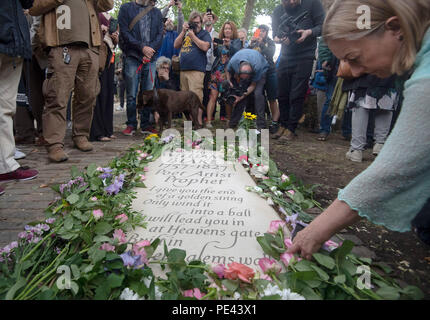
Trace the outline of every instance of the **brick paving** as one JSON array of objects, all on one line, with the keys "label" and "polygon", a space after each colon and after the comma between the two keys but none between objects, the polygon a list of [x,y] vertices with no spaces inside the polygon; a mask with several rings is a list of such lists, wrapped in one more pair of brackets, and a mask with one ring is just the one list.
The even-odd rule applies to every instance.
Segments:
[{"label": "brick paving", "polygon": [[125,111],[115,112],[114,117],[114,135],[118,138],[108,142],[93,142],[94,150],[88,153],[84,153],[74,148],[71,138],[71,129],[67,130],[65,145],[65,150],[69,157],[68,161],[58,164],[49,162],[45,148],[32,145],[18,145],[17,147],[22,151],[27,154],[27,158],[17,161],[23,166],[27,166],[39,170],[39,176],[34,180],[19,182],[10,182],[1,184],[6,190],[5,194],[0,197],[0,248],[12,241],[16,240],[18,233],[22,231],[25,225],[30,222],[39,220],[44,217],[44,211],[57,195],[49,186],[66,182],[70,179],[70,170],[72,166],[76,166],[80,170],[84,168],[91,163],[95,163],[101,166],[107,164],[114,158],[124,153],[130,146],[141,141],[143,137],[141,133],[137,133],[134,137],[126,137],[121,132],[125,127],[126,116]]}]

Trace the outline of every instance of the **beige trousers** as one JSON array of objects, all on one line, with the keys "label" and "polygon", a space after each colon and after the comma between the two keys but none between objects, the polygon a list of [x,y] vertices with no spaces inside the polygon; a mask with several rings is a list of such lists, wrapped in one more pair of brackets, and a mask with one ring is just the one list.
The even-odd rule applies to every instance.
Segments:
[{"label": "beige trousers", "polygon": [[66,132],[66,117],[67,105],[71,91],[74,89],[74,95],[72,103],[72,116],[73,122],[72,137],[81,136],[89,137],[93,114],[97,96],[100,90],[100,86],[98,77],[99,61],[98,55],[89,49],[81,47],[75,47],[71,46],[67,48],[72,59],[69,64],[65,64],[63,60],[63,48],[57,47],[51,49],[48,58],[48,63],[47,78],[44,82],[43,87],[43,92],[45,100],[45,107],[43,111],[43,134],[45,139],[48,143],[49,147],[56,145],[64,145],[64,140]]},{"label": "beige trousers", "polygon": [[14,171],[20,167],[17,161],[14,160],[15,148],[15,142],[13,132],[13,118],[16,111],[16,101],[18,88],[22,70],[23,62],[23,58],[11,57],[0,53],[0,174],[8,173]]},{"label": "beige trousers", "polygon": [[180,77],[181,91],[191,91],[195,93],[196,93],[200,100],[200,102],[203,102],[203,86],[205,73],[204,72],[196,71],[181,71],[180,73]]}]

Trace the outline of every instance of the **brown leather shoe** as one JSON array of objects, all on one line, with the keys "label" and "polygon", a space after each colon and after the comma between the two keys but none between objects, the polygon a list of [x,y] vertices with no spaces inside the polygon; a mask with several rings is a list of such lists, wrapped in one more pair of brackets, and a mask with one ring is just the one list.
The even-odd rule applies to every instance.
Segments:
[{"label": "brown leather shoe", "polygon": [[285,141],[291,141],[295,139],[296,138],[295,134],[288,129],[286,129],[283,134],[281,138],[280,139],[280,140]]},{"label": "brown leather shoe", "polygon": [[87,137],[83,136],[77,136],[73,138],[74,146],[80,150],[84,152],[87,152],[93,150],[93,145],[89,142]]},{"label": "brown leather shoe", "polygon": [[287,131],[287,129],[281,126],[279,126],[279,128],[276,133],[272,135],[273,140],[274,139],[279,139],[284,133],[286,129]]},{"label": "brown leather shoe", "polygon": [[62,145],[58,144],[46,148],[48,149],[48,158],[53,162],[62,162],[68,160],[68,156],[65,153]]}]

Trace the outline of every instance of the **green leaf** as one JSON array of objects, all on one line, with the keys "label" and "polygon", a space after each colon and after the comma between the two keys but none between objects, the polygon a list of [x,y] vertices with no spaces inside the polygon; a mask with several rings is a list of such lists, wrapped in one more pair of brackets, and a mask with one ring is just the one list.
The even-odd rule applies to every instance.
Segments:
[{"label": "green leaf", "polygon": [[346,280],[346,276],[343,274],[341,275],[337,275],[339,276],[334,277],[334,282],[338,284],[344,284]]},{"label": "green leaf", "polygon": [[387,274],[391,273],[392,271],[392,269],[388,266],[384,264],[380,263],[374,263],[373,266],[375,266],[381,269]]},{"label": "green leaf", "polygon": [[421,300],[424,298],[424,294],[423,293],[418,287],[414,286],[407,286],[401,290],[401,292],[410,298],[414,299],[415,300]]},{"label": "green leaf", "polygon": [[376,291],[376,294],[380,296],[384,299],[389,300],[398,300],[400,297],[399,290],[393,287],[387,286],[385,286]]},{"label": "green leaf", "polygon": [[90,253],[90,258],[94,264],[100,261],[105,258],[106,254],[106,251],[98,249],[95,249],[91,255]]},{"label": "green leaf", "polygon": [[312,266],[313,267],[311,262],[307,260],[302,260],[294,264],[294,268],[298,270],[299,271],[311,271],[313,270]]},{"label": "green leaf", "polygon": [[323,266],[331,270],[335,267],[335,263],[334,259],[329,256],[320,253],[316,253],[312,255],[318,263]]},{"label": "green leaf", "polygon": [[316,271],[321,279],[325,281],[328,281],[330,277],[329,276],[325,271],[318,267],[314,265],[309,266],[315,271]]},{"label": "green leaf", "polygon": [[80,173],[77,167],[76,166],[72,166],[71,169],[71,175],[72,179],[74,179],[80,175]]},{"label": "green leaf", "polygon": [[300,294],[306,298],[306,300],[322,300],[321,296],[318,295],[313,289],[308,286],[306,286],[301,290]]},{"label": "green leaf", "polygon": [[115,288],[120,287],[123,281],[125,276],[123,275],[118,275],[114,273],[113,273],[108,276],[107,281],[108,283],[110,288]]},{"label": "green leaf", "polygon": [[168,263],[169,267],[173,270],[177,270],[181,268],[186,266],[185,260],[186,254],[185,250],[177,249],[176,248],[169,251],[168,259]]},{"label": "green leaf", "polygon": [[280,254],[273,248],[270,245],[265,237],[257,237],[257,241],[260,245],[265,253],[270,256],[278,260],[280,259]]},{"label": "green leaf", "polygon": [[70,195],[65,199],[69,202],[69,203],[73,205],[74,204],[79,201],[79,196],[76,194],[72,194]]},{"label": "green leaf", "polygon": [[109,232],[113,229],[109,223],[104,221],[97,223],[94,230],[96,234],[101,235],[107,234]]},{"label": "green leaf", "polygon": [[272,295],[270,296],[265,296],[260,300],[280,300],[281,298],[281,296],[277,295]]},{"label": "green leaf", "polygon": [[25,278],[19,278],[17,282],[9,289],[6,295],[5,300],[12,300],[14,297],[16,292],[21,288],[27,283]]},{"label": "green leaf", "polygon": [[239,281],[229,280],[231,279],[225,279],[220,283],[226,287],[229,292],[234,292],[238,289],[239,285]]},{"label": "green leaf", "polygon": [[104,235],[98,235],[94,237],[93,241],[96,242],[101,242],[99,243],[107,242],[111,242],[112,239]]},{"label": "green leaf", "polygon": [[73,217],[71,216],[67,216],[64,221],[64,229],[70,231],[72,228],[73,230],[73,223],[74,225]]},{"label": "green leaf", "polygon": [[355,244],[351,241],[349,240],[345,240],[340,247],[334,250],[333,251],[331,255],[334,256],[335,260],[336,260],[336,264],[340,266],[343,262],[348,254],[350,253],[353,248]]},{"label": "green leaf", "polygon": [[94,163],[92,163],[88,166],[87,171],[88,176],[92,177],[96,171],[98,166]]},{"label": "green leaf", "polygon": [[106,300],[109,296],[111,289],[110,291],[110,287],[108,281],[103,281],[97,288],[95,293],[96,293],[94,297],[95,300]]},{"label": "green leaf", "polygon": [[72,275],[73,275],[73,279],[77,280],[80,276],[80,271],[77,265],[73,264],[69,267],[71,267]]},{"label": "green leaf", "polygon": [[358,259],[366,264],[371,265],[372,263],[372,259],[363,257],[359,257]]}]

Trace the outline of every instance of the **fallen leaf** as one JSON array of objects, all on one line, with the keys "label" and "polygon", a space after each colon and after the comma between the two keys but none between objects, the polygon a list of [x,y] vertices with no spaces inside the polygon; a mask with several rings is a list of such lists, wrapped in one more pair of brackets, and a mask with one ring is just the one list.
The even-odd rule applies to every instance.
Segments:
[{"label": "fallen leaf", "polygon": [[399,262],[399,263],[407,267],[411,266],[410,265],[408,261],[404,260],[402,261]]},{"label": "fallen leaf", "polygon": [[46,188],[49,186],[45,184],[41,184],[39,188]]}]

